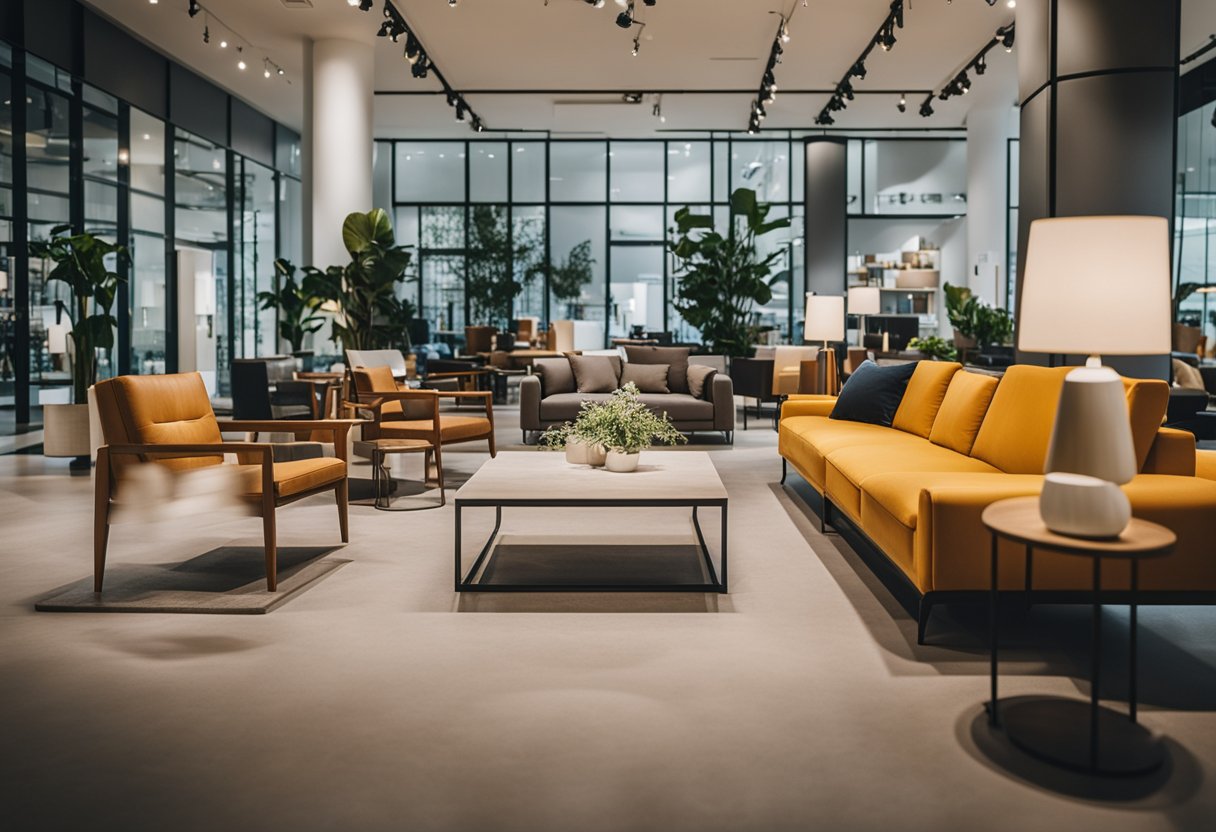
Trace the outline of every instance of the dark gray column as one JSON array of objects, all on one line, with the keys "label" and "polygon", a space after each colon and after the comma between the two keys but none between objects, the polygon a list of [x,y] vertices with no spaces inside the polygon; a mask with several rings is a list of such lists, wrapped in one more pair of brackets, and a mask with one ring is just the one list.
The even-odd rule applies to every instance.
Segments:
[{"label": "dark gray column", "polygon": [[[847,258],[847,149],[844,138],[816,137],[805,140],[805,258],[806,290],[826,294],[844,294],[846,286]],[[801,299],[795,299],[795,319],[799,316],[802,305]]]},{"label": "dark gray column", "polygon": [[[1173,169],[1176,138],[1180,0],[1025,0],[1017,5],[1016,29],[1021,111],[1018,252],[1018,306],[1030,223],[1044,217],[1108,214],[1162,215],[1173,221],[1174,195]],[[1126,375],[1169,378],[1168,355],[1139,358],[1113,358],[1108,362]],[[1019,353],[1019,360],[1045,364],[1047,356]]]}]

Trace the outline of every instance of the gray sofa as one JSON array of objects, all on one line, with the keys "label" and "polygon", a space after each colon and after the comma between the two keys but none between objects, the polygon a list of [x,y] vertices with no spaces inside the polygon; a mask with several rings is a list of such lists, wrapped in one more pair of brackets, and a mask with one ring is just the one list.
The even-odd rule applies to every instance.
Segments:
[{"label": "gray sofa", "polygon": [[[728,442],[733,442],[735,411],[732,380],[723,373],[713,374],[702,399],[687,393],[642,393],[639,399],[657,412],[665,412],[679,431],[686,433],[701,431],[721,432]],[[610,393],[550,392],[543,390],[541,374],[526,375],[521,381],[520,394],[520,425],[525,443],[535,438],[534,434],[552,426],[576,419],[583,401],[604,401],[611,397]],[[547,362],[567,362],[565,358],[536,359],[534,368]]]}]

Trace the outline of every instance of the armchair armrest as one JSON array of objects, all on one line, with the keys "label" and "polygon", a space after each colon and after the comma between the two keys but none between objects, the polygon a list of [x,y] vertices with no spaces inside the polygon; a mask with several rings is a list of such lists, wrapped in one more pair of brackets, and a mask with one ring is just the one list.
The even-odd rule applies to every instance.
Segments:
[{"label": "armchair armrest", "polygon": [[173,458],[214,456],[228,453],[259,455],[261,470],[263,510],[273,507],[274,493],[274,471],[273,448],[272,443],[222,442],[200,444],[122,444],[101,446],[98,451],[98,472],[105,471],[109,481],[111,470],[108,457],[122,454],[156,456],[163,455]]},{"label": "armchair armrest", "polygon": [[[348,457],[347,450],[347,436],[351,428],[367,420],[357,419],[327,419],[276,421],[242,420],[216,420],[221,430],[250,433],[257,432],[281,432],[287,429],[291,431],[309,431],[329,433],[334,444],[336,457],[346,462]],[[257,445],[261,443],[223,443],[226,449],[237,444],[251,444]]]},{"label": "armchair armrest", "polygon": [[1196,442],[1194,434],[1181,430],[1162,427],[1158,429],[1141,472],[1147,474],[1172,474],[1184,476],[1198,476],[1216,480],[1216,467],[1203,458],[1209,454],[1216,456],[1216,452],[1196,451]]}]

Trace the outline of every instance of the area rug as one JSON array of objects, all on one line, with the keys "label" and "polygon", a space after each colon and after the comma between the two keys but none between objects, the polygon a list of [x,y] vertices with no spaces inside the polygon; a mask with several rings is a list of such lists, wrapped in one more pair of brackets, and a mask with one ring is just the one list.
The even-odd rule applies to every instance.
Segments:
[{"label": "area rug", "polygon": [[698,547],[694,544],[651,543],[645,544],[627,542],[592,544],[580,541],[547,542],[522,536],[503,536],[489,557],[477,583],[482,585],[585,586],[605,585],[645,587],[649,585],[693,585],[706,583],[707,577]]},{"label": "area rug", "polygon": [[107,566],[103,593],[93,593],[91,576],[58,589],[35,604],[35,610],[51,612],[123,612],[233,614],[265,614],[285,604],[349,561],[325,556],[334,551],[333,547],[287,547],[278,550],[278,588],[276,592],[267,591],[265,582],[264,553],[260,547],[220,547],[182,563],[140,565],[116,563]]}]

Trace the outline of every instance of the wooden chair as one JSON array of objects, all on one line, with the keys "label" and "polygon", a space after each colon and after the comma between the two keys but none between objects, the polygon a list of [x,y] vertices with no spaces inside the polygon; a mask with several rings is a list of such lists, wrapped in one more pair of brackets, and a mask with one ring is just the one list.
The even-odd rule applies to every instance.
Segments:
[{"label": "wooden chair", "polygon": [[197,372],[171,375],[123,376],[97,383],[94,388],[105,444],[98,450],[95,489],[94,544],[94,592],[101,592],[107,551],[110,510],[116,491],[121,488],[124,473],[141,464],[158,464],[177,472],[225,464],[224,453],[235,453],[243,490],[239,496],[251,504],[263,520],[267,589],[277,590],[276,508],[325,491],[335,491],[342,543],[348,542],[347,432],[358,420],[302,420],[291,423],[297,429],[328,432],[334,440],[336,458],[314,458],[275,463],[271,443],[224,442],[220,430],[249,433],[281,430],[281,421],[216,420],[202,377]]},{"label": "wooden chair", "polygon": [[[363,439],[422,439],[432,442],[438,460],[440,446],[486,439],[491,457],[496,455],[493,414],[492,393],[488,391],[455,391],[426,389],[408,390],[399,388],[386,367],[353,368],[354,389],[358,401],[350,403],[350,407],[368,412],[371,420],[362,427]],[[457,401],[480,400],[484,408],[484,416],[468,416],[439,412],[440,398],[449,398]]]}]

